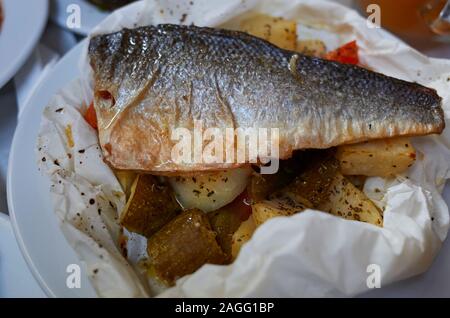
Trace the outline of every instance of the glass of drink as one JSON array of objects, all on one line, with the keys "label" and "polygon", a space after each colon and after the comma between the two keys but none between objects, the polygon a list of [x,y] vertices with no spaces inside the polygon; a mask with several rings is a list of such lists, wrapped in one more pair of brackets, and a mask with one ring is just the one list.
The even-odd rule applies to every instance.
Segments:
[{"label": "glass of drink", "polygon": [[450,0],[355,0],[363,14],[369,16],[373,11],[368,9],[371,4],[375,4],[379,6],[380,11],[381,27],[385,28],[389,30],[411,44],[419,48],[425,49],[442,42],[450,43]]}]

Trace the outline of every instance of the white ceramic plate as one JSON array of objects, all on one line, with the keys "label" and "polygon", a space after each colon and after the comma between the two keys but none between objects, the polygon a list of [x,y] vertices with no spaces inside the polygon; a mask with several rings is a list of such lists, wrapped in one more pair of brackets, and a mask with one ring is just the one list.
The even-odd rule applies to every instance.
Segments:
[{"label": "white ceramic plate", "polygon": [[[77,77],[79,73],[77,67],[82,48],[80,43],[59,61],[56,65],[39,84],[25,106],[20,120],[16,129],[10,153],[7,181],[8,206],[13,227],[20,248],[31,271],[42,288],[49,297],[94,297],[95,293],[84,273],[84,269],[70,245],[68,244],[59,228],[57,218],[53,211],[49,194],[49,183],[45,177],[38,172],[35,151],[36,141],[43,109],[54,94],[61,88]],[[66,281],[68,277],[67,269],[70,264],[78,264],[81,269],[81,288],[67,288]]]},{"label": "white ceramic plate", "polygon": [[[66,297],[91,297],[95,294],[85,275],[82,274],[81,289],[69,289],[66,285],[67,274],[66,269],[69,264],[80,264],[75,253],[66,241],[58,226],[50,200],[49,189],[50,185],[47,178],[38,173],[35,154],[35,147],[42,111],[52,96],[61,88],[77,77],[79,73],[77,67],[82,48],[80,43],[63,58],[41,83],[30,98],[24,110],[15,133],[9,159],[9,166],[7,184],[8,204],[12,222],[19,245],[30,268],[43,289],[51,296]],[[447,240],[431,269],[425,274],[364,295],[365,296],[398,297],[450,297],[450,242]],[[450,203],[450,187],[447,186],[445,193],[446,202]]]},{"label": "white ceramic plate", "polygon": [[81,23],[80,27],[70,28],[70,30],[78,34],[82,35],[86,35],[98,24],[105,18],[109,15],[109,12],[100,10],[95,6],[84,0],[52,0],[50,4],[50,19],[61,27],[69,29],[67,24],[67,20],[72,11],[70,10],[69,5],[75,5],[79,7],[81,16]]},{"label": "white ceramic plate", "polygon": [[30,54],[38,41],[46,24],[48,15],[48,0],[2,0],[4,12],[4,19],[2,28],[0,32],[0,88],[11,79]]},{"label": "white ceramic plate", "polygon": [[41,297],[45,297],[45,295],[31,274],[22,256],[16,243],[10,221],[8,215],[0,212],[0,298],[21,297],[31,297],[36,298]]}]

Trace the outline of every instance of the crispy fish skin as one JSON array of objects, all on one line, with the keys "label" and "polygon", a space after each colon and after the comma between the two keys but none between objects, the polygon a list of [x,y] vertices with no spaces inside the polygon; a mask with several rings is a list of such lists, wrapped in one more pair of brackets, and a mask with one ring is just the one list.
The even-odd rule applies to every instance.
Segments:
[{"label": "crispy fish skin", "polygon": [[263,40],[240,32],[191,26],[159,25],[123,30],[115,33],[95,36],[90,40],[89,51],[90,63],[94,72],[95,88],[94,104],[98,119],[100,141],[107,161],[115,168],[148,171],[161,174],[170,174],[189,171],[214,170],[239,166],[239,163],[223,164],[186,163],[178,164],[172,161],[171,149],[178,142],[170,140],[172,129],[182,127],[193,129],[194,120],[203,120],[203,127],[234,128],[240,127],[279,128],[280,159],[289,158],[295,149],[327,148],[343,144],[397,136],[411,136],[441,133],[445,126],[441,100],[435,90],[417,84],[396,79],[358,67],[324,60],[281,49]]}]

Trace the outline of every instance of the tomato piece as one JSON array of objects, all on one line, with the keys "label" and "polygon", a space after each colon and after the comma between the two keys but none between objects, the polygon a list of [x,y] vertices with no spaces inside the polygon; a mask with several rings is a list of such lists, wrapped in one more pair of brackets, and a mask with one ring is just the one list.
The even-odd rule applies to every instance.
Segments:
[{"label": "tomato piece", "polygon": [[97,120],[96,113],[94,108],[93,101],[89,106],[84,115],[84,118],[88,123],[91,127],[97,130],[98,126],[97,125]]},{"label": "tomato piece", "polygon": [[358,46],[355,40],[350,42],[344,45],[333,51],[331,51],[325,55],[325,59],[342,63],[346,64],[359,65]]}]

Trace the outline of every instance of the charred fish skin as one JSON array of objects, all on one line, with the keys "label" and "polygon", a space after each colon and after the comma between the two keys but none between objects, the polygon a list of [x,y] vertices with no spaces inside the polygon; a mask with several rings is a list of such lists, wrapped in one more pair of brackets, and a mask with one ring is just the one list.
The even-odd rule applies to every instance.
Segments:
[{"label": "charred fish skin", "polygon": [[[90,62],[94,72],[95,90],[94,104],[98,115],[101,146],[110,145],[105,158],[118,168],[155,171],[184,170],[206,170],[210,168],[200,165],[178,166],[170,160],[170,130],[177,127],[192,127],[195,119],[203,120],[204,127],[259,127],[280,129],[280,158],[288,158],[294,149],[323,148],[373,139],[406,135],[415,136],[442,132],[445,124],[441,101],[435,90],[416,84],[396,79],[359,67],[332,62],[281,49],[263,40],[241,32],[192,26],[158,25],[123,30],[115,33],[95,36],[90,40],[89,51]],[[112,95],[112,101],[103,97],[102,90]],[[216,164],[215,169],[223,167]]]}]

